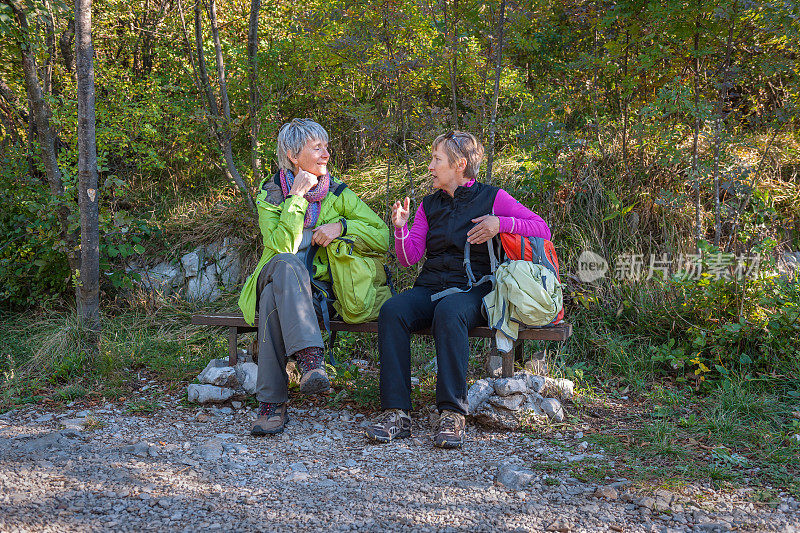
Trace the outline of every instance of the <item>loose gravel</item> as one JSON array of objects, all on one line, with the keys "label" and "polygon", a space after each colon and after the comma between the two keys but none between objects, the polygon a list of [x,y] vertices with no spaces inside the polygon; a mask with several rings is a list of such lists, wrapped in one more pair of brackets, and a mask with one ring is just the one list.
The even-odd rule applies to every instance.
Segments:
[{"label": "loose gravel", "polygon": [[[587,482],[574,478],[570,466],[586,461],[614,466],[602,450],[568,434],[543,438],[511,432],[491,432],[469,427],[463,450],[434,449],[429,418],[415,419],[414,437],[383,445],[367,444],[360,430],[366,419],[363,414],[313,407],[289,408],[290,422],[284,435],[256,439],[248,435],[255,413],[247,406],[214,408],[183,407],[178,398],[160,398],[165,408],[149,416],[127,413],[122,405],[104,404],[87,411],[44,412],[29,407],[0,415],[0,531],[115,531],[148,530],[177,531],[309,531],[646,531],[651,532],[800,531],[799,501],[781,492],[779,504],[753,504],[752,487],[720,493],[704,485],[686,485],[678,492],[636,488],[627,479],[611,478]],[[568,466],[543,472],[534,466],[544,461]]]}]

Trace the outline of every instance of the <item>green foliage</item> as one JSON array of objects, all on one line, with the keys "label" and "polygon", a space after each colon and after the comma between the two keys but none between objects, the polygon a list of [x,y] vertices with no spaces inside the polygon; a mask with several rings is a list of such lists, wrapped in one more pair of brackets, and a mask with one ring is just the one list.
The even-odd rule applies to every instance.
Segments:
[{"label": "green foliage", "polygon": [[689,325],[685,332],[684,342],[676,348],[674,338],[654,349],[653,361],[668,363],[673,369],[694,374],[697,385],[721,380],[735,374],[750,375],[777,370],[795,374],[800,351],[794,341],[800,331],[800,290],[796,284],[765,272],[732,278],[721,276],[713,267],[726,261],[731,264],[734,260],[710,246],[705,251],[697,266],[703,270],[699,277],[676,276],[671,284],[678,292],[675,311],[681,314]]},{"label": "green foliage", "polygon": [[159,411],[163,408],[159,402],[152,400],[134,400],[127,403],[126,407],[126,411],[132,414],[152,414]]},{"label": "green foliage", "polygon": [[82,385],[67,385],[58,390],[57,395],[62,399],[66,401],[71,401],[79,399],[84,397],[89,393]]},{"label": "green foliage", "polygon": [[21,307],[36,305],[51,300],[62,293],[70,285],[66,283],[70,276],[69,270],[60,233],[60,225],[56,212],[57,207],[45,186],[39,182],[26,183],[15,178],[24,171],[25,159],[22,153],[16,153],[17,158],[3,158],[0,162],[0,302]]},{"label": "green foliage", "polygon": [[379,408],[379,391],[377,374],[363,371],[356,365],[351,363],[346,364],[342,363],[336,366],[326,365],[327,370],[333,385],[342,389],[330,400],[335,407],[345,400],[353,401],[359,408],[368,408],[373,410]]}]

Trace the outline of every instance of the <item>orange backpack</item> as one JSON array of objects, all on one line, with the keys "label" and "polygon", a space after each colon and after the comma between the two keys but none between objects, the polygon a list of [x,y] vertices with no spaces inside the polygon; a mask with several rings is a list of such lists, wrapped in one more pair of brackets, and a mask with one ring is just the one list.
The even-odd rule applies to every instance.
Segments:
[{"label": "orange backpack", "polygon": [[[505,255],[505,260],[520,260],[531,261],[544,266],[552,272],[560,282],[559,264],[553,243],[549,240],[537,237],[528,237],[517,234],[509,233],[499,233],[499,235]],[[551,324],[557,324],[563,320],[564,316],[563,307]]]}]

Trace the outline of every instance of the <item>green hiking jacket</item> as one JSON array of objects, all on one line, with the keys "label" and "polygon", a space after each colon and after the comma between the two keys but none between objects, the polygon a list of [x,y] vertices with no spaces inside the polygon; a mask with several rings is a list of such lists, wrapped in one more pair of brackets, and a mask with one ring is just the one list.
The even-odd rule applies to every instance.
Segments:
[{"label": "green hiking jacket", "polygon": [[[238,303],[246,322],[253,326],[256,312],[257,290],[257,280],[262,269],[270,259],[281,253],[297,253],[302,240],[303,224],[308,203],[305,198],[293,195],[284,200],[280,187],[271,176],[262,181],[259,194],[256,199],[260,231],[262,236],[263,248],[262,256],[255,269],[245,282]],[[389,248],[390,236],[388,227],[371,208],[358,198],[356,194],[346,187],[338,197],[333,194],[336,188],[341,182],[331,179],[329,194],[321,202],[321,212],[317,222],[317,226],[338,221],[344,217],[347,227],[347,236],[357,236],[376,253],[385,254]],[[328,281],[327,254],[319,252],[314,259],[316,278]]]}]

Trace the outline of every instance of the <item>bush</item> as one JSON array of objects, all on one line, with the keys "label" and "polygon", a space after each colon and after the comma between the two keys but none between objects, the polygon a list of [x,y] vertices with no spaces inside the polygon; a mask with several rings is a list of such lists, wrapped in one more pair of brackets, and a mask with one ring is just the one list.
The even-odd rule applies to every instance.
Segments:
[{"label": "bush", "polygon": [[[681,346],[676,346],[672,339],[668,343],[654,348],[654,360],[668,361],[673,368],[686,371],[689,378],[698,386],[725,378],[733,374],[752,375],[759,373],[785,372],[796,376],[800,349],[795,342],[800,332],[800,289],[798,285],[774,275],[762,275],[737,279],[715,278],[706,272],[696,280],[677,278],[671,282],[678,295],[678,310],[688,323]],[[722,255],[715,251],[707,257]]]},{"label": "bush", "polygon": [[71,276],[60,234],[60,224],[48,189],[40,182],[20,183],[20,178],[26,170],[26,159],[22,156],[15,165],[13,158],[2,160],[0,175],[0,304],[17,307],[34,306],[59,295],[70,286],[66,281]]}]

